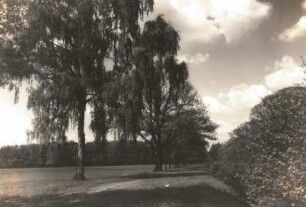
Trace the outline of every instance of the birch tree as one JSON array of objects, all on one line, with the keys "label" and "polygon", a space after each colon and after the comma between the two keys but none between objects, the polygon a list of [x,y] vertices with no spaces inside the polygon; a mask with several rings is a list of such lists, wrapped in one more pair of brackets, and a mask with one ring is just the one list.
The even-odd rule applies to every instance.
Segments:
[{"label": "birch tree", "polygon": [[[118,60],[116,52],[121,45],[126,45],[127,37],[132,41],[139,30],[138,20],[146,13],[152,11],[153,5],[153,0],[77,0],[73,1],[67,0],[33,0],[23,5],[26,11],[27,20],[25,30],[19,35],[14,37],[14,43],[2,42],[1,58],[2,62],[0,68],[1,74],[7,78],[7,82],[10,83],[19,78],[31,80],[32,84],[28,106],[33,111],[35,116],[33,138],[39,139],[50,132],[44,125],[48,119],[55,127],[57,136],[61,136],[67,131],[70,124],[76,126],[78,133],[78,155],[76,172],[74,178],[78,180],[84,180],[84,164],[85,142],[84,124],[85,110],[89,109],[94,111],[103,110],[105,97],[104,93],[107,82],[107,72],[105,62],[108,58],[117,64]],[[98,124],[98,113],[92,113],[94,122]],[[101,130],[93,124],[93,132],[101,134]]]}]

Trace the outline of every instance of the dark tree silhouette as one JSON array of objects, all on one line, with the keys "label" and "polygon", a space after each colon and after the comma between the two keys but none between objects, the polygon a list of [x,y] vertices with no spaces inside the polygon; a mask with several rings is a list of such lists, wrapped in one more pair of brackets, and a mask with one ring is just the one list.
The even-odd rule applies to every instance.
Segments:
[{"label": "dark tree silhouette", "polygon": [[195,99],[191,99],[194,95],[191,89],[191,85],[187,82],[188,74],[186,63],[178,63],[176,57],[179,46],[179,36],[176,30],[164,20],[162,16],[158,16],[155,20],[146,22],[142,33],[139,39],[138,47],[135,48],[134,57],[134,66],[132,71],[124,78],[124,86],[129,87],[127,91],[131,91],[134,93],[126,93],[126,96],[131,96],[127,99],[123,98],[127,104],[123,112],[129,112],[130,119],[123,118],[123,122],[128,123],[133,119],[133,123],[130,127],[131,131],[139,136],[151,145],[151,147],[155,154],[156,160],[155,171],[161,171],[164,162],[166,149],[173,141],[178,134],[174,133],[175,129],[171,129],[175,126],[170,123],[178,123],[175,121],[183,110],[187,113],[186,109],[187,105],[191,107],[191,102],[194,103]]},{"label": "dark tree silhouette", "polygon": [[141,97],[143,105],[142,108],[142,114],[140,122],[140,131],[146,134],[140,133],[140,136],[151,144],[152,148],[156,154],[156,164],[155,171],[161,171],[164,158],[164,147],[162,139],[162,129],[165,125],[166,118],[172,110],[174,112],[179,96],[179,92],[188,76],[187,68],[185,63],[177,63],[175,58],[179,47],[179,36],[175,29],[164,20],[162,16],[158,16],[156,20],[146,22],[144,29],[141,35],[140,46],[136,55],[136,67],[140,80],[138,84],[142,83]]},{"label": "dark tree silhouette", "polygon": [[211,120],[209,116],[205,106],[202,102],[197,93],[190,84],[187,84],[180,93],[180,97],[178,101],[177,111],[168,115],[166,123],[164,128],[163,133],[165,137],[165,147],[168,152],[175,158],[176,164],[187,162],[199,161],[200,160],[204,161],[207,155],[207,150],[208,144],[207,140],[216,140],[215,131],[218,126],[213,122]]},{"label": "dark tree silhouette", "polygon": [[[14,41],[5,41],[1,42],[2,47],[1,52],[1,59],[6,60],[1,65],[1,74],[6,77],[9,84],[19,78],[31,78],[34,82],[31,92],[28,107],[34,111],[35,119],[32,137],[39,139],[45,135],[52,133],[55,140],[64,136],[70,122],[78,128],[78,159],[75,179],[81,180],[85,178],[84,173],[84,163],[85,143],[84,122],[85,112],[88,105],[94,110],[92,128],[96,134],[97,140],[104,136],[106,130],[96,126],[105,127],[104,93],[107,78],[105,62],[107,58],[115,59],[115,66],[118,58],[116,52],[121,45],[125,45],[127,36],[132,40],[139,30],[138,20],[143,14],[152,10],[153,1],[149,0],[138,1],[126,0],[122,1],[114,0],[107,1],[99,0],[78,0],[74,1],[64,0],[36,0],[27,2],[25,6],[27,13],[27,25],[21,35],[15,36]],[[43,125],[46,123],[52,123],[53,132]]]},{"label": "dark tree silhouette", "polygon": [[209,157],[211,161],[216,161],[218,160],[219,152],[222,146],[220,143],[216,143],[212,145],[209,151]]}]

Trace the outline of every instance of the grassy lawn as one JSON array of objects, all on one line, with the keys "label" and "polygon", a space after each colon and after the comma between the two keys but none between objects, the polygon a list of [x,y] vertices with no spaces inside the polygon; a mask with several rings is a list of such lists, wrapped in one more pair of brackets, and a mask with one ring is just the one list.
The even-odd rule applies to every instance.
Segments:
[{"label": "grassy lawn", "polygon": [[198,167],[191,167],[191,170],[172,172],[152,173],[152,166],[118,166],[116,167],[91,167],[87,168],[87,173],[89,180],[82,182],[72,181],[71,176],[74,169],[70,168],[19,169],[1,170],[2,176],[0,180],[0,206],[3,207],[53,207],[64,207],[69,206],[78,207],[121,206],[140,207],[144,206],[161,207],[184,206],[227,207],[246,207],[246,205],[235,197],[231,188],[215,178],[210,176],[208,172]]},{"label": "grassy lawn", "polygon": [[177,206],[208,207],[246,207],[248,206],[234,197],[225,193],[223,193],[205,185],[200,185],[196,186],[192,186],[181,188],[161,188],[150,190],[120,190],[89,194],[77,194],[65,196],[38,196],[31,198],[13,198],[6,200],[2,200],[1,206],[5,207],[6,206],[36,206],[40,207],[63,206],[79,207],[96,206],[105,206],[116,207],[120,206],[131,207],[142,207],[146,206],[153,207],[173,207]]}]

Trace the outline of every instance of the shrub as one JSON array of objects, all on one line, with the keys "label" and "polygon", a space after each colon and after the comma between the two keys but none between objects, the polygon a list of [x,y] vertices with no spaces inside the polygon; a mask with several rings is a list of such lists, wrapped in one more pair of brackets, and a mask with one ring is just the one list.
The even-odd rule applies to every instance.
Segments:
[{"label": "shrub", "polygon": [[303,87],[291,87],[279,91],[263,99],[261,103],[256,106],[252,109],[249,121],[241,125],[231,133],[231,139],[221,148],[219,156],[220,167],[220,171],[228,175],[241,186],[246,197],[251,204],[264,207],[271,206],[294,206],[299,207],[306,206],[306,89]]}]

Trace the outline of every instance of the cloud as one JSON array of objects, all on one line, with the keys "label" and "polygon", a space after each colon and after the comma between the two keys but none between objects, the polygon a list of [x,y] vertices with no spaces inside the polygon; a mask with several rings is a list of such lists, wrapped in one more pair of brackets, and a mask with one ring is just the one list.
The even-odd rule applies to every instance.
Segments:
[{"label": "cloud", "polygon": [[204,103],[208,108],[210,112],[214,114],[218,114],[223,113],[228,111],[229,109],[226,105],[222,104],[221,103],[219,100],[213,97],[209,96],[205,96],[204,98],[203,96],[203,101]]},{"label": "cloud", "polygon": [[244,122],[248,120],[249,118],[250,109],[259,103],[266,96],[277,90],[297,84],[302,84],[306,77],[302,67],[290,56],[285,56],[280,59],[282,60],[277,60],[272,66],[267,68],[272,68],[272,72],[263,77],[263,83],[255,85],[241,84],[231,87],[228,91],[218,94],[214,97],[210,96],[204,96],[203,101],[208,108],[210,114],[213,120],[219,124],[220,126],[217,132],[221,142],[225,141],[229,138],[228,133]]},{"label": "cloud", "polygon": [[240,37],[257,28],[260,23],[269,16],[272,6],[267,3],[260,2],[256,0],[192,0],[194,1],[186,0],[171,0],[167,1],[161,0],[156,0],[155,13],[161,13],[165,14],[166,19],[170,21],[181,33],[182,38],[186,44],[191,42],[204,43],[202,44],[210,43],[225,36],[226,42],[231,43],[240,39]]},{"label": "cloud", "polygon": [[248,109],[259,103],[262,99],[262,98],[271,93],[271,91],[261,84],[262,85],[253,85],[242,84],[234,86],[232,88],[225,93],[219,93],[216,98],[214,97],[208,96],[204,96],[203,98],[203,102],[207,105],[210,110],[210,112],[215,114],[226,113],[233,109]]},{"label": "cloud", "polygon": [[210,114],[212,118],[215,122],[219,124],[219,128],[217,131],[219,139],[218,141],[222,142],[228,140],[228,133],[234,129],[240,124],[248,120],[249,114],[250,109],[261,101],[263,97],[268,95],[272,92],[263,85],[264,84],[254,85],[241,84],[232,87],[231,89],[224,93],[220,93],[215,97],[207,96],[203,97],[203,102],[208,108]]},{"label": "cloud", "polygon": [[257,104],[261,101],[262,98],[271,93],[265,86],[261,84],[259,85],[250,85],[243,84],[232,87],[226,95],[227,100],[228,98],[229,105],[233,108],[239,108],[237,109],[246,108],[250,108]]},{"label": "cloud", "polygon": [[[280,34],[278,35],[278,39],[285,42],[292,42],[299,38],[304,37],[306,36],[306,16],[304,15],[299,19],[297,23],[296,23],[292,26],[284,31]],[[306,0],[304,0],[301,5],[301,6],[305,13],[306,11]]]},{"label": "cloud", "polygon": [[183,55],[179,55],[178,58],[180,61],[185,61],[186,63],[193,64],[202,64],[206,62],[210,57],[211,56],[207,53],[203,54],[201,53],[197,53],[194,55],[187,55],[189,54]]},{"label": "cloud", "polygon": [[274,68],[274,72],[265,76],[265,83],[267,87],[274,91],[290,86],[297,84],[303,84],[304,80],[306,77],[302,67],[297,63],[296,63],[292,57],[288,56],[284,56],[280,61],[276,61],[273,68]]},{"label": "cloud", "polygon": [[225,104],[221,103],[222,101],[217,98],[215,98],[210,96],[206,96],[204,97],[203,98],[203,102],[208,109],[210,115],[213,121],[219,125],[219,126],[218,130],[217,128],[218,142],[223,142],[227,140],[228,140],[228,133],[233,130],[236,126],[233,119],[229,117],[233,117],[231,112],[233,112],[231,108]]},{"label": "cloud", "polygon": [[304,37],[306,36],[306,16],[302,16],[296,24],[291,27],[287,29],[278,36],[279,40],[287,42],[292,42],[299,38]]}]

